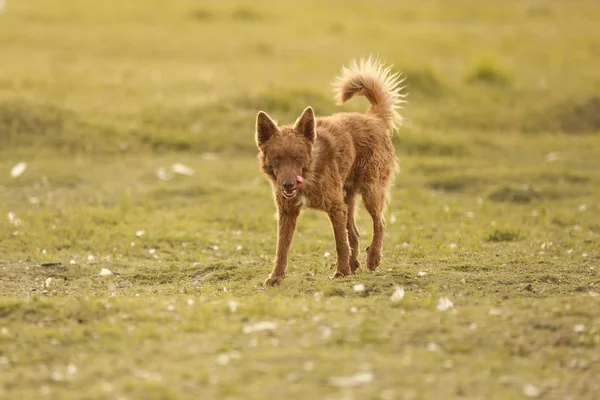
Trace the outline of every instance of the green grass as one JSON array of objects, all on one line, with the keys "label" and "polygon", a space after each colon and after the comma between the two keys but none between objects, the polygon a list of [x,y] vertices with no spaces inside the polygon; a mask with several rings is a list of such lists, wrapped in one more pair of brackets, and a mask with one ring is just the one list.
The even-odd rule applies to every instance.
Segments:
[{"label": "green grass", "polygon": [[[594,399],[600,391],[600,267],[600,146],[598,49],[600,8],[593,2],[434,2],[251,2],[142,1],[83,3],[72,0],[59,2],[10,2],[0,14],[0,42],[3,58],[0,74],[0,398],[120,399],[241,398],[373,399],[512,398],[532,397]],[[261,108],[281,122],[291,122],[310,104],[319,116],[341,110],[364,110],[367,104],[359,98],[341,108],[334,105],[328,83],[348,59],[373,53],[392,63],[407,76],[406,124],[394,140],[402,170],[392,191],[382,265],[378,271],[331,281],[336,249],[326,215],[306,210],[299,223],[286,279],[280,287],[265,289],[260,285],[272,268],[276,229],[270,188],[258,169],[253,133],[255,113]],[[195,175],[158,180],[158,168],[169,170],[175,162],[194,168]],[[358,217],[362,249],[370,240],[370,219],[361,208]],[[28,162],[26,172],[13,180],[8,172],[20,161]],[[402,301],[389,299],[398,286],[406,291]],[[444,311],[436,308],[445,297],[455,306]],[[249,332],[259,322],[269,322],[265,331]],[[114,273],[99,277],[103,267]]]}]

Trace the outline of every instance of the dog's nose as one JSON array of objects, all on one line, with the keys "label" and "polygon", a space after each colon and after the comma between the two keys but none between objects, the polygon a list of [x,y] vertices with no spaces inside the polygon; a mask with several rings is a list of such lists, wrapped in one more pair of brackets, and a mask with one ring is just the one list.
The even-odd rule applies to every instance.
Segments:
[{"label": "dog's nose", "polygon": [[290,191],[294,189],[296,184],[297,183],[293,180],[289,179],[290,180],[285,180],[282,184],[283,189],[286,190]]}]

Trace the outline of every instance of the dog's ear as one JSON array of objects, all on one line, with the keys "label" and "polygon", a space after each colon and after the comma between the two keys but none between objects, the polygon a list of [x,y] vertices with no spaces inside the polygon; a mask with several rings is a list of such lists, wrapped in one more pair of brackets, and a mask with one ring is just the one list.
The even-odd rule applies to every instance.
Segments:
[{"label": "dog's ear", "polygon": [[262,148],[273,135],[279,131],[276,124],[264,111],[260,111],[257,115],[256,124],[256,130],[255,137],[258,148]]},{"label": "dog's ear", "polygon": [[309,105],[303,112],[296,122],[294,126],[295,130],[300,133],[307,139],[311,142],[314,142],[316,135],[316,124],[315,117],[313,109]]}]

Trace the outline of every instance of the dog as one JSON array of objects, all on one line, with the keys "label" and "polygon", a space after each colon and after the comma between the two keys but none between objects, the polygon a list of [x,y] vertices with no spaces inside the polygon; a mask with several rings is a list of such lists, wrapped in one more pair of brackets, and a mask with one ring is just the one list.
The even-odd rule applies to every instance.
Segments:
[{"label": "dog", "polygon": [[255,140],[259,151],[258,156],[260,167],[271,185],[277,210],[278,231],[275,266],[263,285],[268,286],[280,284],[285,275],[289,252],[301,208],[308,207],[326,212],[333,227],[337,256],[335,278],[351,275],[359,268],[359,233],[355,223],[356,196],[361,195],[365,208],[373,219],[373,235],[371,243],[366,249],[366,263],[369,270],[374,271],[381,264],[385,226],[384,212],[388,201],[390,188],[399,169],[391,136],[403,122],[399,112],[405,97],[402,76],[374,58],[350,61],[333,83],[337,103],[342,104],[356,95],[365,96],[371,105],[366,113],[336,113],[330,116],[316,117],[312,107],[307,107],[293,125],[280,126],[263,111],[259,111],[256,118]]}]

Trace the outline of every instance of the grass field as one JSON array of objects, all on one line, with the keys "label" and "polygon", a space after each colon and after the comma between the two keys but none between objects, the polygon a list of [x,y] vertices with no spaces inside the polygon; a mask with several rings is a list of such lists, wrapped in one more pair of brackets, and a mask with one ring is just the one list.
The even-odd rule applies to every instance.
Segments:
[{"label": "grass field", "polygon": [[[600,393],[600,145],[600,8],[596,1],[359,1],[255,2],[144,1],[5,1],[0,17],[0,398],[13,399],[450,399],[595,399]],[[326,215],[307,210],[300,219],[286,279],[279,288],[261,287],[272,266],[277,235],[270,187],[258,170],[253,134],[255,115],[261,108],[281,122],[291,122],[310,104],[318,115],[368,107],[362,98],[340,108],[334,104],[329,82],[350,58],[376,54],[406,74],[409,96],[404,114],[407,122],[394,139],[401,170],[392,192],[382,266],[374,274],[361,269],[352,277],[331,281],[336,248]],[[363,248],[370,242],[370,218],[359,208],[358,222]],[[192,176],[171,173],[172,164],[182,164],[196,171]],[[11,169],[21,161],[27,169],[13,179]]]}]

